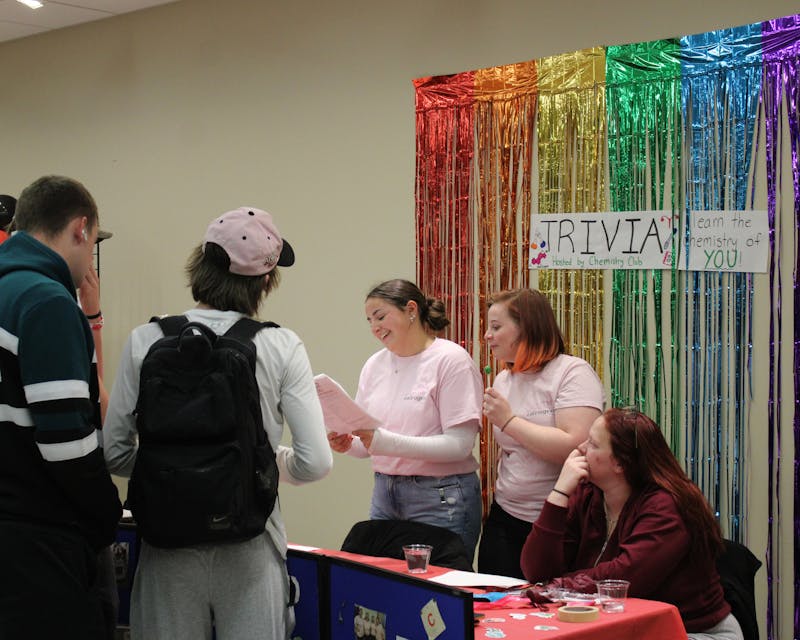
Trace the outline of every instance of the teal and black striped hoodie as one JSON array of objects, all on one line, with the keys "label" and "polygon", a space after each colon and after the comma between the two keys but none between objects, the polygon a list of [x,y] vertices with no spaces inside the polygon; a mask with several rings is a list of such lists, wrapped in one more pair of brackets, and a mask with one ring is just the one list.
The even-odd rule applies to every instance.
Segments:
[{"label": "teal and black striped hoodie", "polygon": [[24,232],[18,232],[0,245],[0,519],[50,525],[80,532],[96,550],[114,541],[121,510],[117,491],[107,471],[98,441],[100,418],[95,350],[90,328],[76,301],[76,292],[67,264],[59,254]]}]

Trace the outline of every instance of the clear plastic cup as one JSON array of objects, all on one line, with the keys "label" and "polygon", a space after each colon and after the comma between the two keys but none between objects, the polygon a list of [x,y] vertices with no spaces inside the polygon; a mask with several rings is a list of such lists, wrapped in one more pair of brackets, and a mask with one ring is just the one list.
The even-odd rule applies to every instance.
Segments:
[{"label": "clear plastic cup", "polygon": [[402,546],[406,561],[408,572],[414,574],[427,572],[431,554],[432,546],[423,544],[411,544]]},{"label": "clear plastic cup", "polygon": [[609,613],[619,613],[624,611],[628,590],[630,583],[626,580],[620,580],[610,579],[608,580],[602,580],[597,582],[597,587],[598,599],[604,612]]}]

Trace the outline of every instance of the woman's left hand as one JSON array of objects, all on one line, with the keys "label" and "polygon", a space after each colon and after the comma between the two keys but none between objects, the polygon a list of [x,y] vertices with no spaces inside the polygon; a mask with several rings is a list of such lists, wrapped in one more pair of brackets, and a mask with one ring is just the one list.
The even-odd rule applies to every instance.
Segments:
[{"label": "woman's left hand", "polygon": [[483,413],[493,425],[501,426],[505,424],[513,415],[510,405],[506,398],[490,386],[484,391],[483,402]]},{"label": "woman's left hand", "polygon": [[375,430],[369,429],[360,429],[352,431],[352,435],[360,438],[365,448],[368,450],[370,449],[374,436]]}]

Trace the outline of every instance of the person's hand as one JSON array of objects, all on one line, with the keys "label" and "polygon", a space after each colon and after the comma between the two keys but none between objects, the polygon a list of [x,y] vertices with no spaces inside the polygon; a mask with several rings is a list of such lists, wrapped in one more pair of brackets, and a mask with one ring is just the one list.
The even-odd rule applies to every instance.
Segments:
[{"label": "person's hand", "polygon": [[555,485],[560,491],[570,495],[574,492],[580,482],[588,478],[588,464],[586,458],[579,449],[575,449],[567,456]]},{"label": "person's hand", "polygon": [[331,449],[339,453],[346,453],[351,448],[353,436],[349,434],[339,434],[336,432],[329,432],[327,436]]},{"label": "person's hand", "polygon": [[352,431],[353,435],[360,438],[365,448],[368,450],[370,449],[374,436],[375,430],[369,429],[360,429]]},{"label": "person's hand", "polygon": [[484,391],[483,404],[483,413],[493,425],[501,426],[505,424],[513,415],[510,405],[506,398],[490,386]]},{"label": "person's hand", "polygon": [[100,294],[99,279],[94,266],[91,266],[79,287],[78,292],[78,296],[81,307],[85,315],[92,316],[100,312]]},{"label": "person's hand", "polygon": [[524,595],[528,597],[532,604],[541,610],[547,611],[546,605],[553,602],[553,601],[544,586],[540,585],[534,585],[524,591]]}]

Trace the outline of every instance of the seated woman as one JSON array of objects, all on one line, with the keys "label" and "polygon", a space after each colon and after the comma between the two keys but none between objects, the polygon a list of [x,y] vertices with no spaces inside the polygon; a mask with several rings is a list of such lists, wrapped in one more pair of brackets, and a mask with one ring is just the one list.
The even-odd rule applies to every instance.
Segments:
[{"label": "seated woman", "polygon": [[588,439],[569,455],[556,482],[522,549],[521,565],[527,581],[549,581],[571,590],[594,592],[594,581],[608,578],[629,580],[629,596],[668,602],[678,607],[690,640],[710,639],[743,640],[742,632],[724,596],[714,561],[722,546],[720,529],[702,493],[686,476],[654,421],[636,410],[609,409],[592,423]]}]

